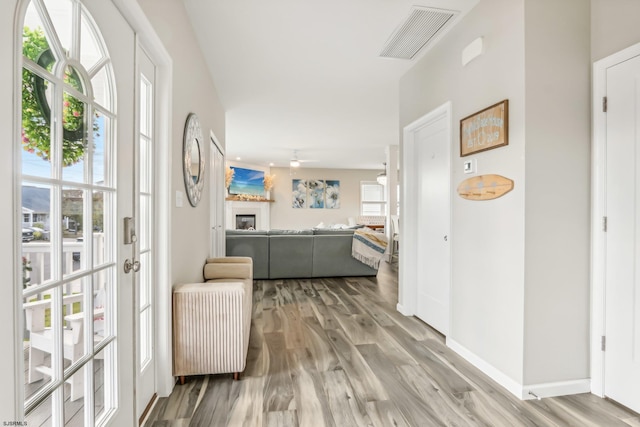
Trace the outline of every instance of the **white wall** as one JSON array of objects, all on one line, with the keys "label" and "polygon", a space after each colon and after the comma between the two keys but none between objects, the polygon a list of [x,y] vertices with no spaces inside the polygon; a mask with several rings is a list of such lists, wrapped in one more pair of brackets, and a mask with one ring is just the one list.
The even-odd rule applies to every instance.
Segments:
[{"label": "white wall", "polygon": [[[377,170],[318,169],[302,167],[297,170],[295,175],[291,177],[289,168],[272,168],[271,173],[276,175],[274,182],[274,187],[271,192],[272,199],[270,216],[272,229],[306,229],[314,227],[323,221],[325,225],[336,224],[346,224],[349,217],[357,217],[360,213],[360,181],[375,181],[377,174],[383,169]],[[292,179],[321,179],[340,180],[340,209],[292,209]]]},{"label": "white wall", "polygon": [[527,0],[525,4],[526,144],[525,160],[526,180],[525,282],[524,385],[540,384],[589,378],[590,163],[590,23],[589,2],[585,0]]},{"label": "white wall", "polygon": [[[589,1],[571,0],[559,3],[552,0],[482,0],[444,40],[403,77],[400,86],[400,123],[402,127],[447,101],[452,101],[454,146],[452,180],[454,188],[469,175],[462,174],[462,160],[459,155],[459,119],[505,98],[509,98],[509,146],[475,154],[478,174],[497,173],[515,180],[515,189],[500,199],[483,202],[470,202],[452,194],[452,268],[451,331],[449,339],[514,393],[526,395],[527,386],[574,380],[588,386],[589,300],[589,53]],[[460,62],[460,51],[478,36],[484,37],[485,54],[463,67]]]},{"label": "white wall", "polygon": [[636,0],[591,0],[591,57],[593,62],[608,56],[632,45],[640,42],[640,27],[638,24],[638,16],[640,16],[640,3]]},{"label": "white wall", "polygon": [[[205,170],[205,183],[200,202],[195,209],[189,204],[185,190],[182,167],[182,139],[185,122],[189,113],[194,111],[199,117],[204,140],[203,149],[209,166],[210,146],[208,139],[209,131],[213,130],[221,145],[225,147],[225,113],[220,101],[189,21],[183,3],[170,0],[139,0],[140,5],[160,38],[173,61],[172,120],[172,164],[171,179],[172,183],[171,200],[173,201],[171,234],[172,250],[172,283],[182,283],[202,280],[202,266],[209,253],[210,244],[209,221],[210,223],[209,176],[210,170]],[[183,207],[179,208],[175,206],[175,191],[183,192]]]},{"label": "white wall", "polygon": [[[463,161],[459,155],[459,120],[505,98],[509,98],[509,146],[470,156],[477,159],[477,174],[496,173],[515,180],[515,189],[503,197],[492,201],[476,202],[465,200],[452,192],[452,286],[450,338],[517,383],[522,382],[523,332],[524,220],[524,114],[524,0],[483,0],[433,49],[404,76],[400,83],[400,124],[401,128],[448,101],[452,102],[453,135],[452,182],[454,189],[468,176],[462,172]],[[460,55],[466,45],[480,36],[484,37],[485,54],[463,67]],[[409,197],[404,197],[405,203],[413,203]],[[401,298],[403,288],[411,284],[401,284]],[[406,224],[403,229],[411,229],[411,224]]]}]

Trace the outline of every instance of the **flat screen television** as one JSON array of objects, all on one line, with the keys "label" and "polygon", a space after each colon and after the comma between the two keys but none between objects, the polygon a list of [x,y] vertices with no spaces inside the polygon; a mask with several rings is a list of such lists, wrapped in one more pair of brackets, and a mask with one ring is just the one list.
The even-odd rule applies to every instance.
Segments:
[{"label": "flat screen television", "polygon": [[264,184],[264,171],[254,170],[231,166],[231,169],[235,172],[229,188],[229,193],[233,195],[250,195],[263,196],[265,195]]}]

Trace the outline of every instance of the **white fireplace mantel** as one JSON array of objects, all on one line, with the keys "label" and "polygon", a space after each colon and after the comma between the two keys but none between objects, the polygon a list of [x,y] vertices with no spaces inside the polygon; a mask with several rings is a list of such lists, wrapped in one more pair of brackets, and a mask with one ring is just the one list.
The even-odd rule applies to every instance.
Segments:
[{"label": "white fireplace mantel", "polygon": [[227,230],[235,228],[236,221],[235,220],[236,215],[256,215],[256,230],[270,230],[270,206],[269,202],[227,200],[225,203],[225,222]]}]

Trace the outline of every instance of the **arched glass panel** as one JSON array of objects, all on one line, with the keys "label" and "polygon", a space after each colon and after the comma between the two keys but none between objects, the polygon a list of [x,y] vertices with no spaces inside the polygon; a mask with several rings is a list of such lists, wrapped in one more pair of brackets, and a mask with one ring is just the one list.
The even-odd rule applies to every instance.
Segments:
[{"label": "arched glass panel", "polygon": [[[67,0],[31,0],[27,6],[22,31],[23,66],[22,70],[21,165],[22,235],[21,256],[23,317],[25,421],[30,425],[86,424],[86,420],[97,419],[115,403],[103,396],[105,382],[114,378],[115,338],[113,324],[114,302],[115,250],[111,240],[115,234],[115,186],[111,171],[115,169],[113,156],[115,116],[111,110],[114,104],[113,74],[106,47],[90,16],[79,1]],[[85,340],[87,329],[94,340]]]}]

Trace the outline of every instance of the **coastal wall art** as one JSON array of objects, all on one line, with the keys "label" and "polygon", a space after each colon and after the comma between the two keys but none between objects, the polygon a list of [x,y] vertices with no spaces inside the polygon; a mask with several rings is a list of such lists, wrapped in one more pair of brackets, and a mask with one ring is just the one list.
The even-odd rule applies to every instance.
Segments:
[{"label": "coastal wall art", "polygon": [[292,179],[292,208],[297,209],[305,208],[316,209],[336,209],[340,208],[340,180],[310,179]]}]

